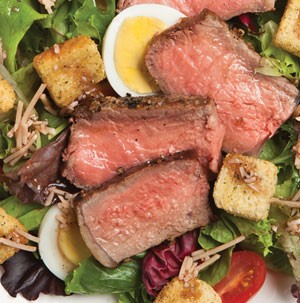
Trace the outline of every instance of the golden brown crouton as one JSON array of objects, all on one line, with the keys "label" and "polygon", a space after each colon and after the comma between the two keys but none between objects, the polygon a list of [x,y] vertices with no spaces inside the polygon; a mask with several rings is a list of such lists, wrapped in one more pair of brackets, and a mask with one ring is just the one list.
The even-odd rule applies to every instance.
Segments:
[{"label": "golden brown crouton", "polygon": [[300,4],[300,0],[289,0],[286,6],[284,14],[281,20],[277,31],[274,37],[274,43],[276,46],[286,50],[296,55],[296,56],[300,56],[300,27],[299,18]]},{"label": "golden brown crouton", "polygon": [[[18,234],[15,230],[17,228],[22,229],[20,230],[26,231],[25,227],[15,218],[7,214],[4,210],[5,209],[0,208],[0,237],[3,238],[11,240],[20,244],[27,244],[28,240],[22,236]],[[18,249],[2,244],[0,244],[0,264],[1,264],[6,260],[14,255],[18,250]]]},{"label": "golden brown crouton", "polygon": [[12,109],[16,100],[16,95],[14,89],[9,83],[9,82],[1,77],[1,74],[0,76],[0,113],[3,113],[8,111]]},{"label": "golden brown crouton", "polygon": [[213,194],[216,206],[232,214],[254,220],[259,220],[267,218],[270,206],[270,200],[274,193],[277,181],[277,167],[270,162],[252,157],[236,154],[228,154],[224,160],[223,165],[216,181]]},{"label": "golden brown crouton", "polygon": [[180,280],[176,277],[164,287],[156,298],[154,303],[220,303],[222,302],[220,297],[210,285],[203,281],[196,278],[191,279],[188,283]]},{"label": "golden brown crouton", "polygon": [[104,65],[96,45],[93,40],[85,36],[78,36],[63,43],[54,45],[54,46],[35,57],[33,61],[34,66],[43,81],[47,86],[49,93],[58,106],[65,107],[71,104],[77,97],[90,88],[92,84],[100,82],[104,77]]}]

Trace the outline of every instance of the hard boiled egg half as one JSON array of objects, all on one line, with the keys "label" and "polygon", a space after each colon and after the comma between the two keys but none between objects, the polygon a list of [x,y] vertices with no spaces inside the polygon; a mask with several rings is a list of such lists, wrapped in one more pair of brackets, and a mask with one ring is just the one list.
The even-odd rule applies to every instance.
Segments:
[{"label": "hard boiled egg half", "polygon": [[115,17],[110,24],[104,36],[102,54],[107,78],[110,84],[117,93],[121,96],[125,96],[129,94],[132,96],[138,96],[149,95],[157,93],[159,89],[149,74],[144,61],[145,52],[148,45],[153,36],[159,33],[178,22],[182,18],[186,16],[175,9],[167,6],[156,4],[141,4],[132,6],[124,10]]},{"label": "hard boiled egg half", "polygon": [[53,205],[47,212],[42,221],[39,231],[39,253],[44,263],[51,272],[60,279],[64,280],[68,273],[78,266],[79,262],[84,259],[89,257],[91,255],[82,238],[76,221],[75,214],[73,220],[62,227],[56,217],[63,215],[63,214],[57,205]]}]

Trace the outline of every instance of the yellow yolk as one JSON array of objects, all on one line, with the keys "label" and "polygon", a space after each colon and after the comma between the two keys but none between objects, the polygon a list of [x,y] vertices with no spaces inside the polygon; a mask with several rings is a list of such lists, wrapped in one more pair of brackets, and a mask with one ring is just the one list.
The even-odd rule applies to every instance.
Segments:
[{"label": "yellow yolk", "polygon": [[58,232],[58,246],[61,252],[67,260],[73,264],[73,265],[78,266],[79,262],[89,257],[91,254],[84,241],[81,236],[79,227],[76,221],[75,216],[70,224],[69,222],[64,228],[59,227]]},{"label": "yellow yolk", "polygon": [[133,17],[125,20],[120,29],[117,37],[115,51],[115,63],[117,71],[120,77],[130,89],[139,93],[150,93],[159,91],[159,88],[149,74],[144,61],[145,52],[148,44],[154,35],[164,30],[167,26],[161,20],[150,17]]}]

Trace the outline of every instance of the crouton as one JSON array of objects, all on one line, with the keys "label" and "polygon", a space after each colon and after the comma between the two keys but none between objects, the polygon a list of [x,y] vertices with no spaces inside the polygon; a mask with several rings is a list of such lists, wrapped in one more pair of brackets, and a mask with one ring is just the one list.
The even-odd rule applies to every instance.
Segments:
[{"label": "crouton", "polygon": [[276,46],[281,48],[294,54],[295,55],[300,57],[300,27],[299,20],[300,0],[288,0],[285,10],[284,14],[281,20],[277,31],[274,37],[273,41]]},{"label": "crouton", "polygon": [[16,100],[16,95],[14,89],[7,80],[3,79],[0,74],[0,113],[4,113],[7,112],[13,108]]},{"label": "crouton", "polygon": [[270,162],[252,157],[236,154],[228,154],[224,160],[222,167],[214,187],[213,195],[216,206],[232,214],[250,219],[256,221],[267,218],[270,206],[270,200],[273,195],[274,194],[277,182],[277,167]]},{"label": "crouton", "polygon": [[[29,240],[20,235],[15,231],[16,227],[24,231],[26,231],[25,227],[15,218],[7,214],[4,209],[0,208],[0,237],[8,239],[18,243],[19,244],[27,244]],[[14,248],[3,244],[0,244],[0,264],[1,264],[9,258],[13,256],[19,249]]]},{"label": "crouton", "polygon": [[188,283],[180,280],[176,277],[164,287],[156,298],[154,303],[220,303],[222,302],[220,297],[210,285],[203,281],[196,278],[189,280]]},{"label": "crouton", "polygon": [[105,75],[103,62],[96,45],[93,40],[85,36],[78,36],[63,43],[57,44],[38,55],[33,60],[33,66],[37,71],[42,80],[47,86],[47,88],[52,98],[59,107],[66,107],[71,104],[74,100],[86,91],[90,89],[92,85],[101,81]]}]

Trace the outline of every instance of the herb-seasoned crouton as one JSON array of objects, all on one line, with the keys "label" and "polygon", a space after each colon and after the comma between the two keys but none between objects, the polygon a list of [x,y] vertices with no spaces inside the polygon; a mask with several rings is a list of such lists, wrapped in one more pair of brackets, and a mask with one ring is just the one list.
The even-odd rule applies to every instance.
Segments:
[{"label": "herb-seasoned crouton", "polygon": [[[4,210],[5,209],[0,208],[0,238],[4,238],[15,242],[19,244],[27,244],[29,240],[25,238],[19,234],[15,231],[16,229],[17,228],[21,230],[26,231],[23,225],[15,218],[7,214]],[[0,244],[0,264],[1,264],[6,260],[14,255],[19,249],[9,246],[2,244]]]},{"label": "herb-seasoned crouton", "polygon": [[33,61],[34,66],[44,83],[46,84],[51,96],[58,106],[65,107],[69,105],[79,96],[85,91],[90,89],[91,85],[100,82],[104,77],[104,65],[96,45],[93,40],[85,36],[79,36],[60,44],[56,44],[51,48],[36,56]]},{"label": "herb-seasoned crouton", "polygon": [[274,193],[277,181],[277,167],[270,162],[252,157],[235,154],[228,154],[224,160],[224,162],[215,184],[213,195],[217,207],[221,208],[232,214],[254,220],[258,220],[265,219],[268,215],[270,204],[270,200]]},{"label": "herb-seasoned crouton", "polygon": [[210,285],[203,281],[196,278],[190,280],[186,283],[180,280],[176,277],[164,287],[156,298],[154,303],[211,303],[220,303],[222,302],[220,297]]},{"label": "herb-seasoned crouton", "polygon": [[276,46],[286,50],[296,55],[296,56],[300,56],[300,33],[299,20],[300,0],[288,0],[285,10],[284,14],[281,20],[277,31],[274,37],[274,43]]},{"label": "herb-seasoned crouton", "polygon": [[16,100],[16,95],[13,88],[9,83],[9,82],[1,77],[1,74],[0,76],[0,113],[3,113],[8,111],[12,109]]}]

